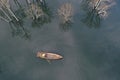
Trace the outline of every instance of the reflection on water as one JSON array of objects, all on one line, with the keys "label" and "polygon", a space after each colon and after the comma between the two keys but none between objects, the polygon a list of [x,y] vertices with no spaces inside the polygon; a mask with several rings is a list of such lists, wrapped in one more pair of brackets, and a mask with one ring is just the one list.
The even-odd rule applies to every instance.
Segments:
[{"label": "reflection on water", "polygon": [[91,11],[86,12],[85,18],[81,20],[83,21],[82,22],[86,24],[87,26],[92,27],[98,28],[100,26],[101,20],[100,16],[99,15],[96,11],[95,9],[91,9],[93,10]]},{"label": "reflection on water", "polygon": [[58,14],[61,20],[59,21],[61,21],[59,25],[60,25],[60,30],[61,28],[64,32],[65,31],[69,30],[72,25],[73,9],[73,8],[72,4],[68,3],[66,3],[62,5],[58,10]]},{"label": "reflection on water", "polygon": [[107,17],[108,15],[108,10],[111,6],[115,5],[115,2],[111,0],[83,0],[82,6],[83,8],[84,11],[85,9],[86,14],[84,19],[81,21],[83,22],[90,27],[95,27],[95,28],[99,27],[102,19]]},{"label": "reflection on water", "polygon": [[2,19],[8,22],[12,21],[13,16],[17,21],[19,21],[15,14],[13,12],[10,7],[9,0],[0,0],[0,3],[1,7],[0,5],[1,15],[2,13],[4,14],[0,16],[2,17]]},{"label": "reflection on water", "polygon": [[[20,3],[16,0],[14,0],[16,5],[19,5],[19,8],[16,13],[16,10],[15,13],[13,12],[10,6],[9,0],[0,0],[0,3],[1,7],[0,5],[1,13],[0,11],[2,19],[10,24],[10,27],[12,31],[12,35],[15,36],[20,36],[25,38],[29,38],[28,32],[27,31],[23,26],[23,22],[22,18],[24,17],[23,13],[23,9]],[[17,14],[18,13],[20,14]]]},{"label": "reflection on water", "polygon": [[59,24],[59,28],[63,31],[67,31],[71,28],[73,23],[70,21],[66,21],[65,23],[61,23]]},{"label": "reflection on water", "polygon": [[27,16],[25,12],[25,6],[24,8],[18,0],[14,0],[14,4],[15,3],[17,8],[18,8],[15,12],[16,15],[21,19],[25,18]]},{"label": "reflection on water", "polygon": [[[19,36],[29,38],[30,35],[24,26],[24,24],[23,24],[26,17],[28,17],[33,20],[32,21],[31,25],[34,27],[40,27],[44,25],[46,23],[50,23],[51,21],[52,16],[52,12],[51,11],[47,5],[45,0],[38,0],[34,1],[26,0],[26,5],[27,5],[26,9],[18,0],[13,0],[17,8],[16,10],[12,10],[10,5],[9,0],[0,0],[1,7],[0,8],[0,18],[5,21],[9,23],[10,25],[10,27],[12,31],[12,35],[15,36]],[[70,29],[72,25],[73,9],[72,4],[68,3],[66,3],[62,5],[58,10],[58,14],[61,20],[59,21],[61,21],[59,25],[60,29],[64,31],[66,31]]]},{"label": "reflection on water", "polygon": [[34,1],[26,0],[27,7],[26,8],[23,6],[21,4],[18,0],[13,0],[17,8],[17,10],[12,10],[10,4],[9,0],[0,0],[0,18],[10,24],[10,27],[12,31],[12,35],[14,36],[18,36],[23,37],[27,39],[30,38],[30,34],[28,30],[24,27],[24,21],[27,16],[31,18],[32,18],[32,23],[30,24],[34,27],[39,27],[45,24],[46,23],[47,23],[51,22],[51,18],[52,16],[51,12],[46,3],[45,0],[38,0]]},{"label": "reflection on water", "polygon": [[19,21],[13,20],[10,22],[9,22],[11,30],[12,36],[15,37],[13,36],[18,36],[26,39],[30,39],[31,36],[29,32],[25,27],[24,29],[23,22],[23,21],[19,19]]},{"label": "reflection on water", "polygon": [[[14,26],[15,27],[11,27],[12,33],[12,34],[17,35],[25,34],[24,36],[28,37],[28,33],[23,24],[26,17],[28,17],[33,20],[32,21],[31,25],[34,27],[40,27],[47,23],[50,23],[52,18],[52,13],[45,0],[36,0],[30,1],[32,0],[26,0],[26,3],[27,7],[25,7],[17,0],[13,0],[17,8],[17,10],[12,10],[10,5],[9,0],[0,0],[0,18],[5,21],[11,24],[11,22]],[[82,5],[83,9],[85,12],[86,13],[82,21],[84,23],[90,27],[95,27],[95,28],[99,27],[102,19],[108,16],[108,9],[115,4],[115,2],[111,0],[82,0]],[[59,28],[64,31],[65,31],[69,30],[72,26],[73,22],[73,7],[71,3],[65,3],[61,5],[59,9],[58,7],[58,15],[60,19]],[[17,27],[18,26],[20,27]]]},{"label": "reflection on water", "polygon": [[[65,22],[59,26],[59,23],[63,23],[61,19],[57,21],[57,17],[49,24],[44,26],[41,30],[37,28],[36,29],[30,26],[34,20],[38,20],[38,24],[37,25],[37,21],[35,21],[35,26],[39,26],[39,20],[44,19],[36,12],[40,9],[42,14],[46,13],[45,12],[41,7],[41,5],[47,4],[45,3],[39,5],[38,2],[43,0],[26,0],[28,1],[27,6],[25,2],[26,7],[23,6],[21,2],[20,6],[21,5],[23,9],[22,11],[27,15],[22,17],[21,17],[15,12],[16,10],[11,7],[9,11],[6,7],[1,7],[0,12],[1,10],[1,18],[5,21],[9,23],[10,23],[12,32],[13,35],[23,37],[24,35],[28,37],[32,32],[32,39],[30,40],[19,39],[9,37],[9,31],[7,27],[10,27],[4,23],[6,22],[1,22],[0,33],[0,65],[0,69],[1,73],[0,76],[0,80],[10,80],[8,79],[15,80],[120,80],[119,73],[120,72],[119,65],[120,61],[119,56],[120,41],[119,34],[120,27],[119,26],[120,15],[115,15],[120,12],[119,7],[116,7],[112,14],[105,22],[105,26],[103,25],[98,29],[91,29],[81,26],[85,26],[80,22],[80,18],[86,13],[85,20],[89,22],[87,23],[92,23],[90,21],[97,21],[94,18],[98,16],[98,20],[100,19],[99,25],[101,23],[102,17],[97,15],[97,10],[92,9],[91,8],[89,12],[87,8],[84,14],[81,10],[80,8],[80,4],[78,2],[81,0],[70,0],[70,2],[72,1],[71,5],[74,6],[75,14],[74,21],[75,19],[74,24],[70,24],[72,23],[71,19],[66,19],[65,17]],[[36,58],[36,52],[41,50],[59,53],[64,56],[64,59],[60,61],[55,61],[51,63],[53,64],[48,64],[46,61],[39,59]],[[62,5],[66,4],[67,3],[63,0],[56,0],[50,1],[48,0],[49,4],[52,5],[50,9],[53,11],[57,12],[57,9],[60,9],[61,5],[59,2],[63,1]],[[32,9],[28,6],[31,5],[33,9],[35,7],[36,10],[32,13],[32,17],[27,14],[26,13],[28,9]],[[60,31],[59,28],[63,30],[69,30],[69,29],[71,25],[72,25],[72,30],[65,32]],[[16,6],[17,10],[20,8]],[[97,23],[98,22],[95,22],[93,25]],[[19,2],[20,3],[21,0],[18,0]],[[93,15],[94,17],[93,20],[92,19]],[[67,8],[70,9],[71,12],[71,8]],[[58,16],[62,18],[60,15]],[[28,4],[29,2],[30,1],[30,4]],[[22,16],[21,13],[20,16]]]}]

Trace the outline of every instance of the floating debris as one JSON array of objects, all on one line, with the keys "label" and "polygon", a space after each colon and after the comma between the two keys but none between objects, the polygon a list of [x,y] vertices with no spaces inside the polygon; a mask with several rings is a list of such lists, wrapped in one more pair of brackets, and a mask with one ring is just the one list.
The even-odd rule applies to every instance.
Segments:
[{"label": "floating debris", "polygon": [[46,59],[49,63],[51,59],[52,60],[59,60],[63,58],[61,55],[53,53],[48,53],[50,52],[46,53],[48,52],[38,52],[37,55],[38,58]]}]

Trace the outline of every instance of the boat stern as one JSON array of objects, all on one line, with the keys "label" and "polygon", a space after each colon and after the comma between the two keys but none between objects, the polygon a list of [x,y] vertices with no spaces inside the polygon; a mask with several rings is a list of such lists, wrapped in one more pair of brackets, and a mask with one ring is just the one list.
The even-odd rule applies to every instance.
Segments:
[{"label": "boat stern", "polygon": [[42,52],[38,52],[36,56],[36,57],[41,58],[45,58],[45,56],[46,54]]}]

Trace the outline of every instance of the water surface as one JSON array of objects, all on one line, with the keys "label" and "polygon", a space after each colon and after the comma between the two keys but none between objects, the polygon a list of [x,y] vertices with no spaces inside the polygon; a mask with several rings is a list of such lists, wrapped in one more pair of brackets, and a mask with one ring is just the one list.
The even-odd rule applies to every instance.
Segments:
[{"label": "water surface", "polygon": [[[41,28],[37,27],[35,28],[31,26],[31,21],[25,18],[25,22],[24,27],[28,29],[31,36],[31,38],[30,39],[26,39],[18,36],[12,37],[11,30],[9,24],[4,21],[0,20],[0,75],[0,80],[54,80],[119,80],[120,78],[120,68],[119,70],[120,62],[120,57],[119,59],[120,53],[120,40],[119,36],[120,32],[120,25],[119,20],[120,22],[120,18],[119,11],[120,13],[119,5],[120,1],[116,0],[117,4],[110,9],[109,11],[109,15],[106,19],[102,19],[101,22],[100,26],[91,27],[82,23],[81,19],[83,18],[84,12],[81,11],[80,5],[80,1],[78,0],[55,0],[51,1],[47,1],[49,7],[53,13],[54,15],[50,23],[42,25]],[[73,5],[74,9],[74,22],[71,28],[66,31],[65,31],[59,27],[59,21],[57,16],[55,15],[57,10],[61,4],[65,3],[69,2]],[[65,58],[62,60],[50,62],[52,63],[50,64],[45,60],[40,59],[36,58],[36,55],[37,51],[44,51],[57,53],[63,56]]]}]

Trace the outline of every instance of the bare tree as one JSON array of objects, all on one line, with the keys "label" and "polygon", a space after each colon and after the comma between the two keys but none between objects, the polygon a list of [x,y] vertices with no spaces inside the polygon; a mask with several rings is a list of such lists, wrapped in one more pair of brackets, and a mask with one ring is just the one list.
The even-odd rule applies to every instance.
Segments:
[{"label": "bare tree", "polygon": [[61,28],[64,32],[65,31],[69,30],[72,25],[73,9],[73,8],[71,4],[70,3],[66,3],[62,5],[58,10],[58,14],[60,18],[60,22],[61,20],[60,25],[60,30]]},{"label": "bare tree", "polygon": [[13,17],[17,20],[15,21],[19,21],[19,20],[14,13],[10,8],[9,0],[0,0],[0,7],[3,12],[4,10],[4,13],[7,14],[5,15],[10,17],[8,18]]},{"label": "bare tree", "polygon": [[85,10],[86,14],[84,18],[82,19],[82,23],[83,22],[89,26],[89,27],[93,27],[98,28],[100,25],[102,19],[107,17],[108,15],[108,11],[111,6],[115,5],[115,2],[112,0],[82,0],[84,1],[82,6],[86,5],[84,6],[86,7],[82,7],[85,8],[82,10]]},{"label": "bare tree", "polygon": [[31,19],[35,19],[39,18],[39,17],[44,15],[44,13],[40,7],[35,4],[31,4],[27,11],[27,14],[31,17],[33,18]]},{"label": "bare tree", "polygon": [[26,11],[27,15],[33,19],[32,26],[40,26],[44,24],[45,23],[47,23],[51,21],[51,16],[50,16],[48,11],[43,9],[43,7],[39,6],[37,2],[32,2],[34,3],[28,2],[29,4],[28,5],[28,9]]},{"label": "bare tree", "polygon": [[69,3],[65,3],[67,4],[63,4],[58,10],[58,14],[62,20],[64,24],[65,23],[68,21],[72,21],[73,12],[73,8],[71,4]]},{"label": "bare tree", "polygon": [[89,10],[96,10],[97,13],[102,17],[103,17],[103,18],[108,16],[108,9],[117,3],[114,2],[114,0],[85,0],[86,2],[86,4],[89,4],[87,6]]}]

